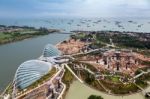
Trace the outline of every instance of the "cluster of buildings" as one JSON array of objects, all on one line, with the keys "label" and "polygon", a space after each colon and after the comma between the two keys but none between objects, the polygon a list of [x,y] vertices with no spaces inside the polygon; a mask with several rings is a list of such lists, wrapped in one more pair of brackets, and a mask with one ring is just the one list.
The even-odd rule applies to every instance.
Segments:
[{"label": "cluster of buildings", "polygon": [[101,59],[99,61],[100,65],[106,69],[113,71],[120,72],[120,71],[126,73],[131,74],[129,73],[134,73],[137,68],[138,68],[139,64],[139,60],[133,52],[129,50],[119,51],[114,50],[110,50],[105,52],[104,52]]}]

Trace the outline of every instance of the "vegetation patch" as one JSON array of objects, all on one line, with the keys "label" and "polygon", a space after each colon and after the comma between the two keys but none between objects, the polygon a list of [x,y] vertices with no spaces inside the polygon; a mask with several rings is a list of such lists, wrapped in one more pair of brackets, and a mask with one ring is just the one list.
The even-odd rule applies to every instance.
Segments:
[{"label": "vegetation patch", "polygon": [[[10,43],[13,42],[23,40],[25,39],[34,37],[42,35],[47,35],[54,32],[58,32],[60,30],[50,29],[44,28],[42,27],[38,29],[34,28],[35,27],[31,27],[23,26],[25,27],[13,26],[4,26],[3,28],[5,29],[1,30],[0,31],[0,44]],[[1,29],[1,25],[0,27]]]},{"label": "vegetation patch", "polygon": [[62,80],[63,83],[66,84],[67,90],[69,89],[71,83],[73,82],[74,78],[74,77],[68,69],[65,69],[65,72],[63,77]]},{"label": "vegetation patch", "polygon": [[104,99],[102,98],[104,97],[95,95],[91,95],[87,98],[90,99]]}]

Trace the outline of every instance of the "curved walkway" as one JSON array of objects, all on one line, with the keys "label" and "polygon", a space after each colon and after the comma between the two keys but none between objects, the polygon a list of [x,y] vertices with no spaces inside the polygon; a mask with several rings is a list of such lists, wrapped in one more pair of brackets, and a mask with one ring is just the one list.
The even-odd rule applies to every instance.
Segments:
[{"label": "curved walkway", "polygon": [[[64,87],[62,91],[58,97],[57,99],[62,99],[63,97],[63,95],[66,90],[66,86],[62,81],[60,78],[60,82],[63,86]],[[62,78],[64,74],[65,73],[63,73]],[[64,70],[64,72],[65,72],[65,71]]]}]

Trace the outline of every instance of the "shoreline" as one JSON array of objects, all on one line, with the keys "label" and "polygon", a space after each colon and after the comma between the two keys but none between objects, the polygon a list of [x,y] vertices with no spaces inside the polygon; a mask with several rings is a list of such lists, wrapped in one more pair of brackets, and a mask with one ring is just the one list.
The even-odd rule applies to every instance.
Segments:
[{"label": "shoreline", "polygon": [[17,38],[16,40],[11,39],[13,40],[7,40],[2,43],[0,41],[0,46],[7,44],[9,44],[21,41],[34,38],[47,35],[54,33],[57,33],[57,31],[53,32],[51,32],[47,34],[41,35],[35,35],[25,36],[21,38]]},{"label": "shoreline", "polygon": [[[141,93],[142,95],[145,96],[142,94],[142,90],[140,90],[136,92],[133,92],[133,93],[128,93],[128,94],[113,94],[113,93],[107,93],[108,92],[101,91],[97,89],[92,87],[93,87],[85,83],[81,84],[84,85],[100,93],[102,93],[107,95],[111,95],[111,96],[117,96],[117,97],[121,97],[122,96],[124,97],[124,96],[131,96],[131,95],[140,94]],[[74,79],[72,83],[70,83],[70,86],[71,86],[73,83],[79,81],[76,79]],[[68,91],[69,92],[70,87],[69,88],[68,90],[66,90],[66,92],[64,92],[65,93],[65,97],[66,97]],[[143,89],[146,90],[150,88],[150,85],[147,86],[146,88]],[[64,98],[65,99],[65,98]]]},{"label": "shoreline", "polygon": [[[24,42],[24,40],[27,40],[28,41],[29,40],[33,41],[34,39],[37,39],[37,38],[45,38],[46,37],[46,38],[49,38],[49,37],[51,38],[51,37],[53,37],[53,34],[55,36],[55,35],[58,35],[57,37],[60,35],[61,38],[61,35],[65,35],[63,36],[64,39],[58,39],[56,42],[53,41],[53,42],[50,42],[51,43],[53,44],[54,43],[54,45],[58,44],[58,42],[64,41],[65,39],[69,37],[67,36],[66,37],[65,36],[66,34],[61,34],[62,31],[61,32],[54,32],[54,33],[50,33],[48,35],[36,36],[31,38],[27,38],[19,41],[13,42],[12,43],[7,43],[7,44],[0,45],[2,48],[3,46],[9,46],[9,45],[19,44],[20,45],[21,42]],[[6,89],[10,82],[12,82],[12,80],[13,78],[10,78],[10,81],[3,86],[2,87],[0,91],[0,96],[4,91]],[[36,59],[38,59],[39,58],[39,55],[37,54]],[[45,46],[45,44],[44,45],[42,44],[42,47]],[[23,62],[21,60],[19,64]],[[41,51],[40,51],[40,55],[41,55]],[[48,40],[51,40],[51,39],[48,39]],[[26,60],[28,60],[28,58]],[[49,43],[49,42],[46,42]],[[17,65],[18,68],[18,65]],[[64,38],[65,37],[65,38]],[[56,38],[57,39],[57,38]],[[29,58],[30,59],[30,58]],[[24,60],[23,61],[24,61]]]},{"label": "shoreline", "polygon": [[51,34],[51,33],[62,32],[62,30],[58,29],[52,29],[51,27],[51,29],[43,27],[38,28],[34,27],[27,26],[23,26],[9,25],[11,26],[4,25],[0,25],[0,45],[2,45],[14,42],[20,41],[25,39],[37,37],[39,36]]},{"label": "shoreline", "polygon": [[[131,94],[121,95],[110,94],[97,90],[96,89],[89,86],[85,84],[80,84],[80,82],[76,80],[74,80],[73,83],[72,83],[70,88],[71,88],[71,90],[76,90],[74,89],[76,85],[77,86],[80,87],[78,86],[82,87],[81,86],[85,88],[83,89],[87,88],[91,89],[89,90],[93,92],[94,93],[90,93],[87,95],[96,94],[94,95],[99,95],[103,96],[104,99],[110,99],[105,97],[113,97],[113,99],[117,99],[115,98],[120,99],[128,99],[128,97],[132,97],[133,95],[133,97],[138,96],[144,97],[142,98],[145,99],[144,95],[140,92],[142,91],[138,92],[136,92]],[[68,93],[67,93],[65,98],[63,99],[69,99],[70,96],[68,96]],[[145,87],[145,90],[148,90],[150,87],[149,85],[146,89]],[[69,93],[73,94],[73,91],[72,91]],[[70,89],[68,91],[69,92]]]},{"label": "shoreline", "polygon": [[140,34],[150,34],[150,32],[142,32],[128,31],[121,31],[115,30],[117,31],[113,30],[102,30],[94,31],[90,31],[78,30],[74,30],[69,32],[78,33],[83,32],[87,33],[91,33],[94,32],[92,33],[96,32],[94,33],[98,32],[102,33],[100,32],[106,32],[117,33],[115,32],[120,33],[125,33],[129,34],[127,33]]},{"label": "shoreline", "polygon": [[[119,96],[117,97],[122,96],[129,96],[135,94],[141,93],[143,91],[141,90],[139,90],[139,91],[127,94],[118,94],[108,93],[103,91],[97,90],[99,89],[93,88],[93,87],[89,85],[84,83],[84,85],[89,86],[87,87],[91,87],[90,88],[105,94],[115,96]],[[148,86],[144,89],[145,90],[149,88],[150,88],[150,85]]]}]

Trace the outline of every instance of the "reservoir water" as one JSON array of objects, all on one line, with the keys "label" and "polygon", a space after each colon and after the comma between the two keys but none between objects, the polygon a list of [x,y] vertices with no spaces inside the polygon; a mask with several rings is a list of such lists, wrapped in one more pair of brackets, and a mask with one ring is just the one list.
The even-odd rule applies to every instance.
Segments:
[{"label": "reservoir water", "polygon": [[[69,90],[67,94],[65,99],[89,99],[87,98],[91,95],[98,95],[102,96],[104,99],[145,99],[142,93],[141,92],[139,93],[134,94],[125,96],[119,96],[109,95],[104,93],[91,88],[83,84],[78,81],[74,81],[71,85]],[[150,90],[150,85],[146,90],[146,92],[149,92]]]},{"label": "reservoir water", "polygon": [[39,57],[42,53],[42,51],[45,45],[49,43],[52,44],[57,44],[57,43],[66,39],[69,37],[69,34],[65,34],[55,33],[53,34],[51,34],[34,38],[28,39],[21,41],[4,45],[0,46],[0,91],[1,91],[6,87],[9,82],[13,80],[13,75],[14,77],[15,72],[19,65],[25,61],[32,59],[35,59]]}]

